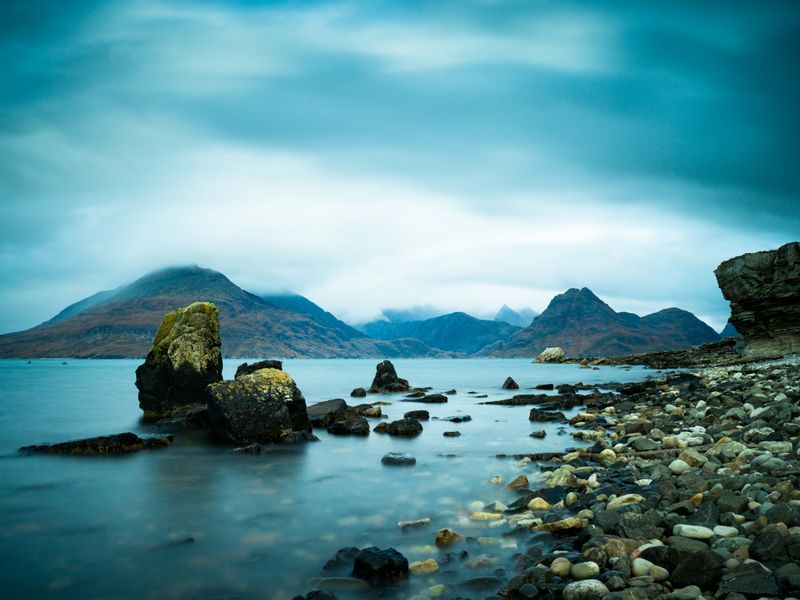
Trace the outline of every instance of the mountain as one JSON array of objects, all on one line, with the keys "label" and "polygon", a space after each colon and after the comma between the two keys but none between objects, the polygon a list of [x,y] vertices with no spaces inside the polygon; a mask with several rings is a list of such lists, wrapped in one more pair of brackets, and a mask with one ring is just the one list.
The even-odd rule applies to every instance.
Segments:
[{"label": "mountain", "polygon": [[384,309],[382,312],[386,320],[395,323],[401,323],[413,321],[421,321],[440,316],[446,312],[428,304],[409,307],[402,309]]},{"label": "mountain", "polygon": [[728,321],[725,326],[722,330],[719,335],[723,338],[730,337],[736,337],[741,335],[730,321]]},{"label": "mountain", "polygon": [[579,290],[573,288],[553,298],[545,311],[535,319],[529,327],[513,335],[510,339],[493,344],[481,350],[481,354],[506,357],[521,356],[535,356],[546,347],[560,346],[568,356],[576,357],[591,356],[614,356],[653,351],[679,349],[719,339],[719,335],[712,329],[689,312],[675,308],[666,309],[641,318],[635,314],[615,311],[587,288]]},{"label": "mountain", "polygon": [[525,327],[529,326],[538,313],[529,308],[520,309],[516,311],[504,304],[499,310],[493,320],[499,322],[504,322],[513,326],[520,327]]},{"label": "mountain", "polygon": [[385,341],[373,339],[342,322],[302,296],[287,294],[260,297],[239,288],[220,272],[194,266],[165,269],[148,274],[128,285],[93,295],[66,308],[52,319],[26,331],[0,335],[0,357],[143,357],[149,350],[164,313],[199,300],[211,301],[219,307],[223,352],[228,357],[383,357],[424,356],[434,353],[421,342],[414,340]]},{"label": "mountain", "polygon": [[521,329],[501,322],[478,319],[462,312],[456,312],[425,320],[397,323],[386,321],[377,321],[366,324],[363,328],[368,335],[385,340],[397,340],[403,338],[417,339],[426,345],[440,350],[468,354],[474,354],[488,344],[506,339]]}]

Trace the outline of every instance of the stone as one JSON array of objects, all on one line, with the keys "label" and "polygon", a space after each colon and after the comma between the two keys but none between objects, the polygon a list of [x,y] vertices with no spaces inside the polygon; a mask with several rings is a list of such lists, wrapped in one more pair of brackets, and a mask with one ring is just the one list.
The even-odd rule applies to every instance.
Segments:
[{"label": "stone", "polygon": [[716,525],[713,529],[714,534],[725,538],[729,538],[738,537],[739,533],[738,529],[734,527],[721,525]]},{"label": "stone", "polygon": [[400,466],[410,466],[416,464],[416,458],[403,452],[389,452],[382,457],[381,461],[383,465]]},{"label": "stone", "polygon": [[750,557],[759,561],[771,568],[777,567],[789,560],[784,539],[780,533],[773,531],[764,531],[755,536],[750,545],[749,552]]},{"label": "stone", "polygon": [[519,475],[510,482],[506,487],[513,490],[513,489],[528,488],[529,484],[528,478],[524,475]]},{"label": "stone", "polygon": [[205,386],[222,380],[222,359],[218,312],[214,304],[207,302],[196,302],[165,315],[154,339],[152,348],[147,355],[144,363],[137,368],[135,384],[138,390],[139,407],[143,410],[145,420],[155,420],[173,416],[177,411],[188,406],[204,406],[206,402]]},{"label": "stone", "polygon": [[607,507],[606,505],[607,510],[615,510],[621,507],[640,503],[644,501],[644,497],[638,494],[624,494],[608,502]]},{"label": "stone", "polygon": [[424,575],[434,573],[439,570],[439,565],[435,559],[425,559],[427,560],[413,562],[408,565],[408,568],[410,572],[416,575]]},{"label": "stone", "polygon": [[405,392],[410,389],[408,381],[398,377],[394,365],[388,360],[384,360],[376,366],[376,373],[369,391],[373,393],[386,392]]},{"label": "stone", "polygon": [[219,436],[237,443],[260,443],[279,442],[292,432],[305,431],[312,432],[304,398],[291,376],[282,370],[267,368],[242,376],[235,380],[216,383],[207,386],[208,414],[212,428]]},{"label": "stone", "polygon": [[482,511],[476,511],[471,513],[469,518],[474,521],[488,521],[499,520],[503,518],[502,514],[495,513]]},{"label": "stone", "polygon": [[723,295],[730,303],[731,313],[730,322],[744,338],[746,353],[751,356],[781,356],[794,352],[800,352],[800,304],[797,291],[800,287],[800,242],[789,242],[776,250],[748,253],[722,262],[714,272]]},{"label": "stone", "polygon": [[670,579],[674,587],[683,587],[695,584],[703,590],[710,590],[714,589],[722,574],[723,558],[714,552],[706,551],[689,554],[680,562],[671,574]]},{"label": "stone", "polygon": [[598,457],[598,461],[601,466],[605,467],[609,467],[616,462],[617,458],[616,453],[611,448],[606,448],[599,453]]},{"label": "stone", "polygon": [[551,505],[548,501],[540,497],[536,497],[531,499],[527,506],[528,509],[534,511],[541,511],[550,509]]},{"label": "stone", "polygon": [[235,380],[241,376],[247,375],[264,368],[271,368],[280,370],[284,369],[280,360],[263,360],[252,364],[244,363],[238,366],[234,378]]},{"label": "stone", "polygon": [[332,399],[315,404],[307,407],[307,413],[312,426],[316,428],[326,428],[336,419],[337,415],[349,408],[344,399]]},{"label": "stone", "polygon": [[566,585],[562,591],[562,596],[563,600],[593,600],[597,598],[603,598],[609,593],[609,589],[605,584],[598,580],[592,579],[572,582]]},{"label": "stone", "polygon": [[671,472],[675,475],[679,475],[687,471],[691,468],[689,464],[684,461],[680,459],[675,459],[669,464],[669,468]]},{"label": "stone", "polygon": [[413,410],[405,413],[403,418],[410,419],[415,419],[419,421],[426,421],[430,419],[429,411],[425,410]]},{"label": "stone", "polygon": [[571,566],[570,573],[573,579],[581,580],[590,579],[596,577],[600,572],[600,568],[598,564],[592,561],[586,561],[577,563]]},{"label": "stone", "polygon": [[61,454],[84,455],[111,454],[125,454],[139,450],[163,448],[172,444],[174,436],[147,436],[141,437],[131,432],[87,438],[63,442],[25,446],[19,449],[20,453],[31,454]]},{"label": "stone", "polygon": [[338,550],[331,559],[329,559],[323,567],[323,571],[327,572],[336,571],[343,568],[352,569],[352,565],[355,558],[359,551],[359,549],[355,547],[346,547]]},{"label": "stone", "polygon": [[350,394],[351,397],[366,397],[367,393],[367,390],[361,387],[360,387],[353,389]]},{"label": "stone", "polygon": [[404,418],[404,419],[394,421],[388,424],[386,431],[386,433],[393,436],[406,437],[414,437],[420,434],[423,430],[422,426],[417,420]]},{"label": "stone", "polygon": [[533,362],[542,363],[561,363],[567,358],[562,348],[558,347],[547,347],[536,358]]},{"label": "stone", "polygon": [[530,437],[538,439],[542,439],[546,437],[546,431],[543,429],[539,430],[537,430],[533,431],[530,435]]},{"label": "stone", "polygon": [[402,554],[393,548],[380,549],[376,547],[368,547],[360,551],[355,557],[353,569],[353,576],[364,580],[375,586],[382,586],[392,582],[405,579],[409,569],[408,561]]},{"label": "stone", "polygon": [[785,597],[783,588],[773,573],[760,568],[749,572],[733,572],[723,577],[719,585],[719,590],[720,594],[732,594],[737,593],[749,598],[778,597]]},{"label": "stone", "polygon": [[703,526],[686,524],[676,524],[673,528],[673,534],[679,536],[685,537],[690,539],[705,540],[712,538],[714,534],[713,530]]},{"label": "stone", "polygon": [[517,390],[519,389],[519,385],[515,382],[513,378],[509,377],[507,377],[502,386],[502,389],[509,390]]},{"label": "stone", "polygon": [[335,435],[347,435],[364,436],[369,435],[370,429],[368,421],[363,417],[359,417],[345,416],[344,418],[338,419],[332,422],[327,428],[328,433]]},{"label": "stone", "polygon": [[431,519],[429,517],[425,517],[425,518],[413,520],[407,520],[398,522],[398,527],[402,530],[418,529],[424,527],[425,527],[431,523]]},{"label": "stone", "polygon": [[628,446],[638,452],[642,452],[653,451],[659,449],[659,444],[654,441],[644,437],[640,437],[632,439]]},{"label": "stone", "polygon": [[446,431],[442,433],[444,437],[460,437],[461,433],[458,431]]},{"label": "stone", "polygon": [[553,560],[550,566],[550,570],[553,575],[564,578],[570,575],[571,570],[572,566],[571,562],[566,558],[562,557],[558,557]]},{"label": "stone", "polygon": [[552,522],[539,524],[534,526],[535,531],[557,532],[575,529],[581,529],[589,524],[589,520],[584,518],[572,517],[569,517]]},{"label": "stone", "polygon": [[450,530],[445,528],[440,530],[436,533],[434,538],[434,542],[437,547],[447,547],[452,545],[463,538],[459,535]]}]

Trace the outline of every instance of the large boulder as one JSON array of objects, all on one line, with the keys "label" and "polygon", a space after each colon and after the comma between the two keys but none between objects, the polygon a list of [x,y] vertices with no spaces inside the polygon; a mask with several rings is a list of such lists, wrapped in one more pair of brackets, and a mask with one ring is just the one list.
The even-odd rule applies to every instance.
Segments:
[{"label": "large boulder", "polygon": [[559,347],[548,347],[540,353],[534,361],[537,363],[562,363],[566,358],[564,350]]},{"label": "large boulder", "polygon": [[408,381],[398,377],[394,365],[388,360],[384,360],[376,366],[376,374],[369,391],[372,393],[387,392],[404,392],[410,389]]},{"label": "large boulder", "polygon": [[727,260],[720,264],[714,272],[724,297],[730,301],[731,314],[730,321],[744,339],[746,353],[752,356],[777,356],[800,351],[800,242],[791,242],[776,250],[750,253]]},{"label": "large boulder", "polygon": [[205,390],[208,385],[222,380],[222,358],[218,311],[214,304],[206,302],[196,302],[186,307],[178,309],[165,315],[154,339],[153,346],[144,363],[137,368],[135,384],[139,391],[138,397],[140,407],[144,412],[145,419],[153,420],[172,416],[188,406],[205,406]]},{"label": "large boulder", "polygon": [[212,427],[220,436],[237,443],[254,443],[280,442],[293,432],[311,432],[311,427],[304,398],[291,376],[279,369],[265,368],[239,377],[233,381],[224,381],[207,386],[208,414]]},{"label": "large boulder", "polygon": [[123,454],[145,449],[154,449],[166,447],[172,444],[174,438],[170,435],[164,436],[149,436],[141,437],[131,432],[123,433],[48,444],[39,444],[20,448],[20,452],[32,454],[64,454],[85,455],[108,454]]}]

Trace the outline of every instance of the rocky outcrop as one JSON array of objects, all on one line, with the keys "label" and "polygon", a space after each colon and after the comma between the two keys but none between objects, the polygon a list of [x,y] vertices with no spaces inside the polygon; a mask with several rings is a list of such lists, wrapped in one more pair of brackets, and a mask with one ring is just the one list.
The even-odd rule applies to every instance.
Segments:
[{"label": "rocky outcrop", "polygon": [[304,398],[291,376],[281,370],[266,368],[239,377],[233,381],[225,381],[208,385],[207,390],[209,419],[215,432],[226,439],[239,443],[253,443],[279,442],[294,432],[311,432],[311,427]]},{"label": "rocky outcrop", "polygon": [[250,374],[262,369],[269,368],[282,370],[282,362],[279,360],[265,360],[250,364],[246,362],[238,366],[234,378],[237,379],[241,376]]},{"label": "rocky outcrop", "polygon": [[214,304],[206,302],[196,302],[165,315],[154,339],[153,345],[144,363],[136,369],[136,386],[139,391],[139,404],[146,419],[158,419],[172,416],[180,410],[188,406],[201,406],[205,404],[205,386],[222,380],[222,357],[218,311]]},{"label": "rocky outcrop", "polygon": [[387,392],[404,392],[410,389],[408,381],[398,377],[394,365],[388,360],[384,360],[376,366],[376,374],[369,391],[372,393]]},{"label": "rocky outcrop", "polygon": [[548,347],[539,354],[535,360],[538,363],[560,363],[564,361],[566,357],[563,349],[559,347]]},{"label": "rocky outcrop", "polygon": [[715,272],[719,286],[725,298],[730,301],[731,313],[730,321],[745,340],[745,352],[752,356],[778,356],[800,351],[800,242],[792,242],[772,251],[749,253],[725,261],[718,266]]},{"label": "rocky outcrop", "polygon": [[85,455],[108,454],[123,454],[141,450],[161,448],[171,445],[173,441],[173,436],[151,436],[141,437],[131,432],[126,432],[118,434],[88,438],[58,443],[33,445],[20,448],[20,452],[32,454],[64,454]]}]

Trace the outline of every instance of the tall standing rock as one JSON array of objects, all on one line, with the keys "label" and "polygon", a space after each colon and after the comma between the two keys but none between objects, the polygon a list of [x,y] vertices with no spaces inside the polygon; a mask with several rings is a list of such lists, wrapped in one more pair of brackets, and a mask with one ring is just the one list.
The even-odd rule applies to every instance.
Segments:
[{"label": "tall standing rock", "polygon": [[171,416],[184,407],[205,405],[206,400],[205,391],[207,385],[222,380],[222,358],[218,310],[214,304],[207,302],[196,302],[186,307],[178,309],[165,315],[144,363],[136,369],[136,386],[139,391],[139,404],[146,419],[157,419]]},{"label": "tall standing rock", "polygon": [[754,356],[775,356],[800,351],[800,242],[791,242],[776,250],[750,253],[727,260],[720,264],[715,272],[719,286],[725,298],[730,301],[731,313],[730,322],[744,338],[747,353]]},{"label": "tall standing rock", "polygon": [[384,360],[376,366],[376,373],[370,389],[370,393],[387,392],[403,392],[409,390],[409,384],[407,380],[399,378],[393,365],[389,360]]},{"label": "tall standing rock", "polygon": [[233,381],[224,381],[208,385],[207,390],[209,419],[213,428],[218,435],[237,443],[259,443],[280,442],[293,432],[311,432],[311,426],[304,397],[291,376],[277,368],[265,368],[249,373],[241,374]]}]

